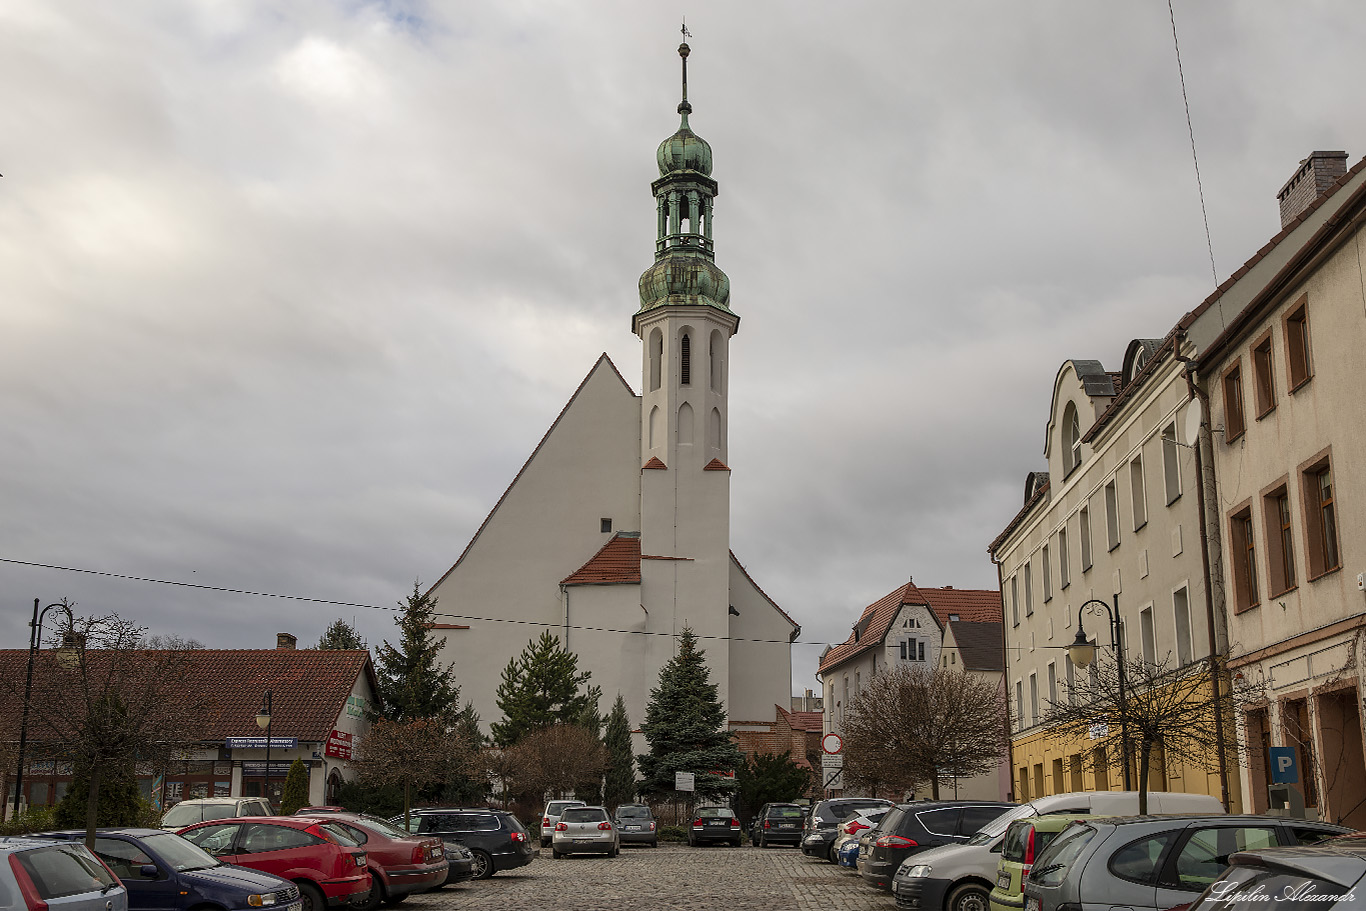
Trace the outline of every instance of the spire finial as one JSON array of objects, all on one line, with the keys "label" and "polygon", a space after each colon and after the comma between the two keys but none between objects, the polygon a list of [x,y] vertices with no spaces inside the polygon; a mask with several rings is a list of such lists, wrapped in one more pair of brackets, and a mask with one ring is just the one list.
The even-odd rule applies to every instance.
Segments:
[{"label": "spire finial", "polygon": [[[687,58],[690,52],[690,48],[686,42],[681,43],[678,49],[682,64],[682,99],[677,111],[682,115],[682,127],[688,127],[687,118],[692,109],[687,99]],[[685,38],[692,37],[686,26],[686,19],[684,18],[681,30],[682,34]]]}]

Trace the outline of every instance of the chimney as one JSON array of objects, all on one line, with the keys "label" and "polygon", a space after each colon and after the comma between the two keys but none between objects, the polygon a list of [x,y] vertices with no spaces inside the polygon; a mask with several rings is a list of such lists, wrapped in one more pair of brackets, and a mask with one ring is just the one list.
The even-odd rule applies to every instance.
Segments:
[{"label": "chimney", "polygon": [[1347,155],[1346,151],[1313,151],[1309,157],[1303,160],[1294,175],[1277,193],[1282,230],[1309,208],[1320,196],[1324,195],[1347,170],[1346,163]]},{"label": "chimney", "polygon": [[279,632],[277,635],[277,641],[276,650],[296,650],[297,646],[297,637],[287,632]]}]

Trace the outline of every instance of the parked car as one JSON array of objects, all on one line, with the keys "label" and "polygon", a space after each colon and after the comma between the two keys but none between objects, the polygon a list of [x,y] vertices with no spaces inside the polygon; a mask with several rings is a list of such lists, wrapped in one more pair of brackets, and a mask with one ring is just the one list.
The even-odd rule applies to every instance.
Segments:
[{"label": "parked car", "polygon": [[860,844],[860,835],[874,828],[891,807],[880,807],[849,817],[837,826],[837,834],[831,849],[836,855],[838,865],[856,870]]},{"label": "parked car", "polygon": [[[1006,811],[965,843],[932,849],[903,862],[892,882],[898,908],[920,911],[985,911],[989,905],[989,893],[995,879],[1002,841],[1011,821],[1049,813],[1130,814],[1137,812],[1138,791],[1101,791],[1097,792],[1074,792],[1045,796]],[[1213,796],[1172,792],[1148,792],[1149,810],[1155,813],[1223,813],[1222,805]]]},{"label": "parked car", "polygon": [[751,841],[752,845],[762,848],[777,844],[789,844],[796,847],[801,842],[806,813],[804,807],[791,803],[770,803],[763,805],[756,817],[751,832]]},{"label": "parked car", "polygon": [[326,817],[273,816],[269,817],[245,817],[222,821],[203,822],[180,831],[180,835],[224,863],[234,864],[289,879],[298,887],[302,911],[320,911],[366,900],[372,887],[372,879],[367,867],[366,851],[343,829]]},{"label": "parked car", "polygon": [[[532,843],[527,830],[514,815],[506,811],[483,807],[463,808],[438,808],[412,810],[407,826],[407,831],[438,836],[448,843],[454,841],[465,845],[474,856],[474,876],[478,879],[485,879],[499,872],[528,865],[540,854],[537,847]],[[404,829],[404,817],[400,815],[388,821],[400,829]]]},{"label": "parked car", "polygon": [[1162,911],[1189,904],[1226,871],[1231,853],[1318,842],[1331,835],[1354,831],[1342,826],[1281,817],[1216,815],[1164,817],[1110,817],[1074,822],[1038,858],[1024,886],[1026,906],[1034,911],[1056,911],[1060,906],[1076,907],[1083,903],[1120,906],[1137,911]]},{"label": "parked car", "polygon": [[574,806],[587,806],[586,801],[572,799],[570,800],[556,800],[548,802],[542,814],[540,836],[540,844],[542,848],[550,846],[556,826],[564,809]]},{"label": "parked car", "polygon": [[864,881],[874,887],[890,891],[892,878],[903,861],[908,857],[939,846],[964,843],[984,826],[1015,805],[997,801],[925,801],[898,805],[883,816],[875,830],[861,837],[857,868]]},{"label": "parked car", "polygon": [[819,802],[813,808],[806,821],[801,842],[802,853],[806,855],[825,858],[833,863],[837,862],[833,844],[837,835],[836,826],[852,815],[876,808],[889,808],[894,805],[892,801],[872,798],[837,798]]},{"label": "parked car", "polygon": [[578,806],[564,808],[552,839],[552,853],[554,860],[573,853],[602,853],[612,858],[619,855],[619,842],[617,830],[606,809],[600,806]]},{"label": "parked car", "polygon": [[313,816],[337,813],[344,813],[351,812],[344,807],[338,806],[325,805],[321,806],[309,806],[303,807],[296,811],[293,815],[302,815]]},{"label": "parked car", "polygon": [[688,833],[688,845],[697,846],[711,842],[725,842],[737,847],[741,844],[742,834],[739,819],[729,807],[705,807],[697,809]]},{"label": "parked car", "polygon": [[617,807],[613,815],[618,834],[620,844],[642,843],[654,848],[658,847],[658,826],[649,806],[641,804],[625,804]]},{"label": "parked car", "polygon": [[332,824],[346,831],[355,841],[366,849],[368,868],[375,883],[367,901],[351,903],[361,911],[372,911],[385,901],[396,902],[410,894],[427,891],[444,885],[447,879],[448,867],[442,840],[434,836],[411,835],[376,817],[342,811],[325,815]]},{"label": "parked car", "polygon": [[996,881],[990,893],[990,911],[1020,911],[1024,906],[1023,881],[1030,871],[1036,858],[1073,820],[1093,818],[1078,814],[1048,814],[1011,822],[1003,839]]},{"label": "parked car", "polygon": [[[1266,911],[1269,904],[1284,911],[1348,911],[1359,906],[1361,893],[1358,888],[1366,889],[1366,844],[1359,840],[1334,841],[1303,847],[1279,847],[1238,852],[1229,857],[1230,867],[1190,906],[1189,911]],[[1280,901],[1267,901],[1274,896]]]},{"label": "parked car", "polygon": [[36,909],[59,908],[63,911],[129,911],[129,893],[110,869],[81,844],[36,837],[0,837],[0,900],[6,901],[4,907]]},{"label": "parked car", "polygon": [[[128,891],[129,911],[197,907],[241,911],[268,906],[280,911],[301,911],[300,891],[292,882],[272,874],[224,863],[178,835],[158,829],[134,828],[102,828],[97,831],[94,849],[96,855],[119,879]],[[84,829],[46,833],[42,837],[82,844],[86,836]]]},{"label": "parked car", "polygon": [[258,817],[275,815],[268,801],[264,798],[235,798],[227,797],[183,800],[171,807],[163,814],[160,825],[163,830],[174,831],[199,822],[249,816]]},{"label": "parked car", "polygon": [[469,848],[460,842],[443,840],[443,845],[448,867],[447,877],[442,885],[451,885],[470,880],[475,877],[475,856]]}]

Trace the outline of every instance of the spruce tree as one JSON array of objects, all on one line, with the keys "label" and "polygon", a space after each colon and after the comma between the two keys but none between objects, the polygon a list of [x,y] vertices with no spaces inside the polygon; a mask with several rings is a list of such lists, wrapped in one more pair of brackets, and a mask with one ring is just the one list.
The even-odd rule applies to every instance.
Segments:
[{"label": "spruce tree", "polygon": [[280,810],[280,815],[292,815],[309,804],[309,769],[301,759],[295,759],[290,766],[282,790]]},{"label": "spruce tree", "polygon": [[726,712],[717,695],[717,686],[709,681],[709,671],[692,630],[685,627],[679,638],[678,653],[661,669],[658,686],[652,690],[641,730],[650,746],[650,753],[636,757],[643,779],[638,788],[640,793],[655,797],[674,794],[675,772],[695,773],[695,794],[706,797],[729,793],[737,787],[734,779],[718,773],[732,772],[742,767],[746,759],[726,730]]},{"label": "spruce tree", "polygon": [[385,717],[396,722],[435,718],[449,718],[458,711],[459,688],[455,681],[453,665],[440,665],[436,659],[445,639],[431,636],[430,629],[434,617],[437,599],[429,594],[423,594],[415,581],[413,593],[401,604],[402,612],[395,620],[401,631],[397,647],[385,640],[376,651],[376,667]]},{"label": "spruce tree", "polygon": [[[144,824],[144,805],[137,778],[132,769],[125,765],[107,763],[103,769],[97,797],[96,827],[129,827]],[[78,762],[73,770],[73,778],[65,794],[55,807],[54,822],[61,828],[81,828],[86,826],[90,783],[90,765]]]},{"label": "spruce tree", "polygon": [[338,617],[325,631],[319,641],[313,648],[319,650],[355,650],[368,648],[366,644],[355,627]]},{"label": "spruce tree", "polygon": [[557,637],[547,631],[528,643],[519,657],[509,660],[496,693],[496,703],[503,713],[503,720],[491,725],[492,740],[501,748],[513,746],[528,734],[557,723],[580,723],[599,689],[587,686],[591,674],[578,671],[578,656],[564,649]]},{"label": "spruce tree", "polygon": [[609,756],[609,765],[605,779],[604,802],[609,808],[634,801],[636,789],[635,770],[631,742],[631,729],[623,697],[619,693],[607,719],[604,740]]}]

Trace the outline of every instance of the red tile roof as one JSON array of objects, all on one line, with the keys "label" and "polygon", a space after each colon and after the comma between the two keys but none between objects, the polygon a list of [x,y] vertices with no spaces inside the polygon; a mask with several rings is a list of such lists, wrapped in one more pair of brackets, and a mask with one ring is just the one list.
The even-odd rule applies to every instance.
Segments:
[{"label": "red tile roof", "polygon": [[667,470],[667,465],[657,457],[652,457],[642,466],[642,470]]},{"label": "red tile roof", "polygon": [[[262,736],[255,720],[266,690],[272,691],[273,736],[294,737],[306,742],[324,742],[344,711],[357,679],[365,674],[373,690],[378,687],[374,669],[367,650],[234,650],[192,649],[186,678],[197,692],[210,695],[212,706],[206,738],[211,741],[232,737]],[[28,658],[27,650],[5,649],[0,654],[0,710],[0,738],[17,737],[22,706],[22,686]],[[34,730],[35,720],[30,715],[30,736],[42,740],[42,730]]]},{"label": "red tile roof", "polygon": [[1003,610],[999,591],[946,588],[920,588],[909,582],[864,609],[854,628],[861,631],[856,637],[854,631],[846,641],[833,647],[822,657],[819,670],[824,673],[841,663],[882,644],[902,605],[927,605],[942,629],[953,615],[965,622],[1003,622]]},{"label": "red tile roof", "polygon": [[786,720],[793,731],[815,731],[819,732],[823,730],[823,716],[821,712],[789,711],[777,706],[778,710]]},{"label": "red tile roof", "polygon": [[572,574],[561,581],[561,585],[641,584],[641,547],[639,535],[616,534],[588,561]]},{"label": "red tile roof", "polygon": [[715,458],[705,466],[703,470],[708,471],[730,471],[731,469],[718,459]]}]

